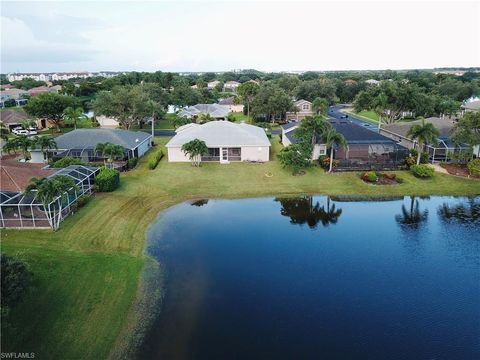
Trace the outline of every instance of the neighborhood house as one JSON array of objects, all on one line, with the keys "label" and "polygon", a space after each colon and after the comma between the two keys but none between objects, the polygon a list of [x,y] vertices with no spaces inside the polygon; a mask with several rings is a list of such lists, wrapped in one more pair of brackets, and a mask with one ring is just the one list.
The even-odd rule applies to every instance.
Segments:
[{"label": "neighborhood house", "polygon": [[267,137],[264,129],[244,123],[239,124],[226,121],[212,121],[202,125],[196,124],[187,124],[177,129],[176,134],[166,145],[168,152],[168,162],[186,162],[190,161],[189,156],[182,151],[182,145],[195,139],[201,140],[205,142],[209,150],[208,154],[202,156],[202,161],[218,161],[222,163],[228,163],[234,161],[241,161],[264,162],[269,161],[269,152],[271,144]]},{"label": "neighborhood house", "polygon": [[[338,148],[334,149],[334,159],[339,161],[338,169],[368,169],[372,167],[380,169],[392,169],[397,167],[402,164],[408,152],[406,148],[398,144],[393,140],[378,133],[367,129],[350,121],[330,120],[330,125],[343,135],[348,145],[346,149]],[[295,136],[295,130],[300,125],[296,123],[287,123],[282,126],[282,145],[287,146],[298,141]],[[314,147],[312,159],[316,160],[320,155],[327,155],[326,145],[319,139]]]},{"label": "neighborhood house", "polygon": [[181,110],[178,115],[190,119],[195,123],[201,113],[202,114],[208,115],[212,118],[219,120],[224,120],[227,118],[230,111],[230,107],[225,105],[213,104],[199,104],[187,107]]},{"label": "neighborhood house", "polygon": [[96,161],[103,159],[102,155],[95,152],[95,147],[100,143],[110,143],[120,145],[124,148],[125,155],[125,159],[140,157],[144,155],[151,147],[152,135],[148,133],[140,131],[131,131],[119,129],[96,128],[98,129],[78,129],[67,133],[60,136],[55,139],[58,149],[54,151],[54,158],[61,158],[67,156],[78,158],[86,162]]},{"label": "neighborhood house", "polygon": [[305,117],[314,115],[313,114],[312,107],[312,103],[306,100],[301,99],[296,101],[295,100],[294,105],[296,110],[292,112],[287,112],[286,115],[286,121],[289,122],[293,121],[298,122],[304,119]]}]

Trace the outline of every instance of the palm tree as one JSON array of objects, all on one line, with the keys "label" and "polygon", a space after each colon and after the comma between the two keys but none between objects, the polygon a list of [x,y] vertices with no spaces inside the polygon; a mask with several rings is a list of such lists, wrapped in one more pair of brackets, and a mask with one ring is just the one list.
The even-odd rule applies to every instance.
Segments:
[{"label": "palm tree", "polygon": [[324,141],[327,149],[330,149],[330,155],[329,172],[331,172],[333,168],[333,159],[334,147],[337,146],[344,149],[347,148],[347,143],[343,135],[336,130],[336,129],[332,127],[326,131],[323,137],[323,141]]},{"label": "palm tree", "polygon": [[62,211],[63,211],[65,201],[68,196],[68,191],[78,191],[78,187],[70,176],[60,175],[50,178],[39,179],[37,178],[32,178],[26,189],[27,194],[35,192],[35,198],[39,200],[43,206],[48,221],[54,232],[58,229],[63,217]]},{"label": "palm tree", "polygon": [[2,149],[10,154],[12,151],[16,153],[18,149],[22,151],[23,158],[26,160],[28,159],[29,150],[34,144],[34,143],[31,139],[26,136],[19,136],[7,140],[6,144],[4,145]]},{"label": "palm tree", "polygon": [[[98,143],[95,148],[95,152],[100,152],[105,159],[111,164],[114,160],[118,159],[122,159],[125,155],[124,148],[120,145],[113,144],[108,142],[104,143]],[[105,165],[107,164],[104,161]]]},{"label": "palm tree", "polygon": [[342,213],[342,209],[336,209],[336,205],[334,203],[331,207],[330,204],[330,197],[327,197],[327,204],[326,209],[322,206],[321,208],[322,212],[321,221],[323,226],[325,227],[329,225],[330,224],[335,224],[338,222],[338,218],[340,217]]},{"label": "palm tree", "polygon": [[321,115],[325,115],[327,114],[328,106],[328,102],[327,100],[323,98],[318,97],[314,99],[312,103],[312,110],[318,115],[323,114]]},{"label": "palm tree", "polygon": [[26,119],[21,122],[22,127],[25,129],[27,129],[31,127],[35,126],[35,123],[36,124],[34,120],[30,119]]},{"label": "palm tree", "polygon": [[71,107],[67,107],[64,111],[64,118],[65,122],[69,124],[73,124],[75,130],[77,127],[77,123],[82,120],[87,118],[87,116],[83,113],[83,109],[79,107],[75,108]]},{"label": "palm tree", "polygon": [[331,127],[330,123],[326,119],[321,116],[306,116],[302,121],[299,127],[296,131],[296,136],[300,139],[312,145],[313,148],[317,142],[317,140],[321,139]]},{"label": "palm tree", "polygon": [[198,139],[194,139],[182,145],[181,149],[184,153],[189,155],[190,160],[192,161],[192,165],[197,167],[200,166],[201,156],[204,155],[208,154],[208,148],[205,142]]},{"label": "palm tree", "polygon": [[412,140],[417,140],[418,144],[418,148],[417,165],[420,164],[421,154],[423,150],[426,143],[431,143],[435,145],[438,143],[439,132],[432,123],[425,123],[425,119],[422,118],[420,124],[416,124],[411,126],[407,134]]},{"label": "palm tree", "polygon": [[44,159],[48,159],[48,150],[54,149],[58,148],[56,143],[53,137],[45,136],[39,136],[34,139],[34,144],[40,147],[41,150],[44,155]]}]

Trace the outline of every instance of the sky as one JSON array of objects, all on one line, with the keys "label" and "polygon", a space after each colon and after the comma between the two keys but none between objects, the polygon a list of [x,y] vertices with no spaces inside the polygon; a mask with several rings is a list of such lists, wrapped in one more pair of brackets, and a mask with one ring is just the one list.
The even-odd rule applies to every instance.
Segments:
[{"label": "sky", "polygon": [[339,1],[281,2],[269,1],[177,2],[155,1],[39,1],[31,2],[1,0],[1,72],[126,71],[226,71],[252,68],[264,71],[403,69],[444,67],[480,67],[480,2],[396,1]]}]

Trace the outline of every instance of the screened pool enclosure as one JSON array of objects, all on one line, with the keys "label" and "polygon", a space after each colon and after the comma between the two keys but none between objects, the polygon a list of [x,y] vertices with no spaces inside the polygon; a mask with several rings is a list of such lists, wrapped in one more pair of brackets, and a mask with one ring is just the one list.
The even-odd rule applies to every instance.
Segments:
[{"label": "screened pool enclosure", "polygon": [[0,226],[4,228],[46,228],[50,227],[56,230],[65,218],[75,207],[75,203],[80,196],[92,193],[95,177],[99,170],[98,168],[74,165],[61,169],[54,174],[48,177],[49,178],[61,175],[70,177],[74,180],[76,187],[69,190],[62,196],[56,198],[48,204],[42,203],[36,195],[36,191],[18,193],[7,191],[0,191]]}]

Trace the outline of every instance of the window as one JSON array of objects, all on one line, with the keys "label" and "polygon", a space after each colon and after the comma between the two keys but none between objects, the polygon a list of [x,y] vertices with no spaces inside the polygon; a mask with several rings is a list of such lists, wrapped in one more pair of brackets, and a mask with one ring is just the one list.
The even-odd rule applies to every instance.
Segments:
[{"label": "window", "polygon": [[325,153],[325,149],[320,149],[319,152],[320,155],[325,155],[326,151]]},{"label": "window", "polygon": [[309,110],[310,107],[309,104],[304,104],[303,106],[303,110]]}]

